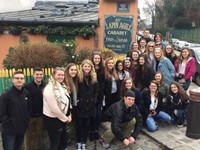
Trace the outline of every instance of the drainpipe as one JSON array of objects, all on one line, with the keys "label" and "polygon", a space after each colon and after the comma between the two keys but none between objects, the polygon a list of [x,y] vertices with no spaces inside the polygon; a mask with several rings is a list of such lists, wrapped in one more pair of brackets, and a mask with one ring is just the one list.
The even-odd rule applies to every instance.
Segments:
[{"label": "drainpipe", "polygon": [[98,47],[98,34],[95,29],[95,25],[92,25],[92,29],[94,33],[94,48],[97,49]]}]

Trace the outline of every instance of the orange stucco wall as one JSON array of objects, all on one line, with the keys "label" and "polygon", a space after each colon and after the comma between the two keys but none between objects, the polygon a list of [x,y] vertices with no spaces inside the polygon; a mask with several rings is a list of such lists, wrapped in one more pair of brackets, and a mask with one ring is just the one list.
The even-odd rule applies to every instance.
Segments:
[{"label": "orange stucco wall", "polygon": [[[137,28],[137,18],[138,14],[137,8],[138,4],[138,0],[99,0],[99,19],[100,23],[98,28],[97,26],[98,40],[98,48],[102,48],[103,46],[104,26],[104,16],[107,15],[120,15],[133,16],[134,20],[132,21],[134,22],[133,27],[132,41],[135,41],[136,34]],[[3,67],[2,63],[7,54],[10,47],[13,47],[18,45],[19,43],[19,36],[15,36],[10,34],[0,34],[0,69],[4,68]],[[77,47],[77,49],[81,49],[85,47],[87,47],[93,49],[94,47],[94,36],[93,36],[88,40],[81,37],[76,37]],[[130,2],[130,11],[127,13],[118,13],[117,10],[117,2]],[[47,41],[46,36],[42,35],[38,35],[34,36],[35,35],[29,35],[29,41],[33,43],[36,42],[43,41]]]},{"label": "orange stucco wall", "polygon": [[[97,30],[98,33],[100,38],[99,39],[99,44],[98,42],[99,47],[103,47],[103,43],[104,29],[104,16],[107,15],[116,15],[129,16],[133,16],[134,20],[133,21],[133,27],[132,42],[136,40],[135,38],[136,38],[137,25],[138,7],[138,0],[100,0],[99,3],[99,13],[100,25]],[[121,13],[117,12],[117,2],[129,2],[130,4],[130,8],[129,12],[125,13]]]},{"label": "orange stucco wall", "polygon": [[[4,68],[3,67],[3,61],[8,53],[8,52],[10,48],[10,47],[14,47],[18,45],[19,45],[19,36],[15,36],[10,34],[0,34],[0,69]],[[76,37],[77,49],[81,49],[86,47],[88,48],[92,48],[90,49],[94,48],[94,37],[90,37],[90,39],[85,39],[81,37]],[[30,43],[34,43],[42,41],[47,41],[47,39],[45,35],[28,35]]]},{"label": "orange stucco wall", "polygon": [[[10,47],[14,47],[18,45],[19,45],[19,36],[15,36],[10,34],[0,34],[0,68],[3,68],[3,61],[5,58],[8,52]],[[33,43],[41,41],[46,41],[46,36],[40,35],[35,36],[31,35],[28,35],[29,39],[29,41]]]},{"label": "orange stucco wall", "polygon": [[76,40],[77,45],[77,49],[81,49],[86,47],[89,48],[93,49],[94,47],[94,37],[93,36],[89,38],[91,39],[87,39],[89,40],[83,38],[79,36],[77,36],[75,40]]}]

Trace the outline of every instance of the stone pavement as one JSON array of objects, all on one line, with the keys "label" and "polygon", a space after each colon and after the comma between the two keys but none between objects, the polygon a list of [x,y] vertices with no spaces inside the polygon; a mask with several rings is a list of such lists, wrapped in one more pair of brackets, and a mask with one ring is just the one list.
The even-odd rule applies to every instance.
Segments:
[{"label": "stone pavement", "polygon": [[[126,146],[121,142],[116,139],[113,140],[111,144],[111,148],[107,149],[110,150],[161,150],[164,148],[159,144],[158,144],[151,139],[143,133],[141,133],[138,138],[138,139],[135,144],[132,144],[128,146]],[[93,142],[89,142],[88,140],[88,150],[105,150],[101,145],[98,140],[96,143],[96,147],[95,147]],[[68,150],[75,150],[75,143],[73,142],[68,148]]]},{"label": "stone pavement", "polygon": [[[152,133],[153,132],[150,132],[145,129],[142,130],[140,135],[135,144],[133,144],[127,147],[121,142],[116,139],[113,140],[111,144],[111,148],[107,149],[110,150],[200,150],[200,139],[195,139],[189,138],[185,136],[186,128],[187,127],[179,128],[174,125],[170,125],[163,123],[159,123],[159,127],[157,131]],[[94,143],[88,141],[88,150],[100,150],[104,150],[98,141],[96,143],[96,149],[94,147]],[[68,150],[75,150],[75,144],[73,141],[68,148]],[[49,145],[47,140],[45,143],[45,148],[42,150],[48,150]],[[0,150],[3,150],[1,136],[0,137]]]},{"label": "stone pavement", "polygon": [[186,131],[186,127],[180,128],[179,128],[174,125],[161,124],[163,125],[159,125],[159,127],[157,131],[152,133],[153,132],[149,132],[145,129],[142,130],[142,134],[143,133],[153,140],[155,142],[159,144],[161,144],[162,148],[168,150],[200,150],[200,139],[195,139],[189,138],[186,136],[185,135]]}]

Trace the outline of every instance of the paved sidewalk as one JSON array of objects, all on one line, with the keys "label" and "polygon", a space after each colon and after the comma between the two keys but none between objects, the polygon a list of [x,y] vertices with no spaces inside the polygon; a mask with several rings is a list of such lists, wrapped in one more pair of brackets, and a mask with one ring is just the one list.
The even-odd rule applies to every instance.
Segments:
[{"label": "paved sidewalk", "polygon": [[143,133],[149,137],[154,141],[162,145],[163,147],[163,149],[170,150],[199,150],[200,148],[200,139],[195,139],[189,138],[186,136],[185,135],[186,131],[186,127],[180,128],[179,128],[174,125],[171,125],[163,124],[161,125],[160,125],[158,130],[155,132],[150,132],[145,129],[142,130]]},{"label": "paved sidewalk", "polygon": [[[141,133],[138,138],[138,139],[135,144],[132,144],[128,146],[126,146],[121,142],[116,139],[114,139],[111,143],[111,147],[107,150],[163,150],[163,147],[159,144],[158,144],[151,139],[143,133]],[[86,150],[105,150],[101,145],[99,141],[96,142],[96,147],[95,147],[93,142],[89,142],[88,140],[87,144],[87,148],[89,148]],[[68,150],[75,150],[75,143],[73,142],[68,148]]]}]

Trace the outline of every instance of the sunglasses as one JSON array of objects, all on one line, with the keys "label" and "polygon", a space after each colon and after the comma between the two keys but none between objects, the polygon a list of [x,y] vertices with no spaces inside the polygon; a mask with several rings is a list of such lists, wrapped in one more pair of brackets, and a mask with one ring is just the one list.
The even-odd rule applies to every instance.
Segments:
[{"label": "sunglasses", "polygon": [[147,47],[153,47],[155,46],[150,46],[150,45]]}]

